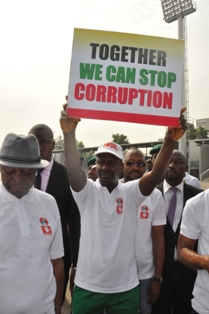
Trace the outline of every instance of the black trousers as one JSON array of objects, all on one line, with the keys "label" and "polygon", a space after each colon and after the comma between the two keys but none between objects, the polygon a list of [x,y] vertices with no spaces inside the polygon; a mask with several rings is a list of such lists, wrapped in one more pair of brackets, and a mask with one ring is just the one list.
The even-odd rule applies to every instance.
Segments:
[{"label": "black trousers", "polygon": [[180,264],[179,262],[173,262],[173,267],[172,278],[170,282],[166,282],[166,277],[164,282],[161,286],[161,291],[159,297],[152,307],[152,314],[170,314],[172,310],[174,314],[192,314],[191,302],[192,296],[193,286],[189,283],[183,278],[179,268]]}]

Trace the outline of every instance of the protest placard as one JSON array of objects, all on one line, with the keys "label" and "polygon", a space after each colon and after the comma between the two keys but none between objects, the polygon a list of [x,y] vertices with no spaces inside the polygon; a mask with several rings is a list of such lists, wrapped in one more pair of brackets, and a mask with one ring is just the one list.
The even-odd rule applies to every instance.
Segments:
[{"label": "protest placard", "polygon": [[81,29],[75,29],[73,43],[67,109],[69,116],[74,117],[131,122],[160,125],[177,126],[180,112],[183,76],[184,56],[184,41],[180,40],[140,35],[93,30]]}]

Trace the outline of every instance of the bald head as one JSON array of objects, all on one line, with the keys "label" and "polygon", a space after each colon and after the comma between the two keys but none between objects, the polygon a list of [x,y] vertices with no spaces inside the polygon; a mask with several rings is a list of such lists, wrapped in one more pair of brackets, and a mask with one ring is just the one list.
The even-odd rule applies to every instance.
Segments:
[{"label": "bald head", "polygon": [[188,167],[188,162],[187,158],[184,153],[183,153],[179,150],[173,150],[173,155],[177,155],[183,160],[181,161],[185,161],[184,162]]},{"label": "bald head", "polygon": [[126,149],[124,152],[123,157],[123,161],[125,161],[128,157],[129,156],[133,154],[136,154],[145,160],[145,159],[144,155],[142,151],[135,147],[131,147],[130,149]]},{"label": "bald head", "polygon": [[178,185],[182,182],[188,167],[188,162],[186,157],[182,152],[178,150],[174,150],[171,158],[169,166],[167,170],[165,178],[168,183],[172,186],[174,187]]},{"label": "bald head", "polygon": [[141,178],[142,177],[144,173],[146,168],[144,167],[146,166],[145,162],[145,158],[143,152],[137,148],[130,148],[124,152],[123,163],[124,161],[123,170],[124,178],[124,182],[126,182]]},{"label": "bald head", "polygon": [[39,144],[40,152],[42,160],[43,159],[50,161],[52,157],[52,152],[54,148],[55,143],[54,141],[54,137],[52,129],[48,126],[44,124],[38,124],[34,126],[33,126],[29,132],[29,134],[31,134],[35,135],[38,140]]},{"label": "bald head", "polygon": [[54,139],[54,137],[52,129],[48,126],[44,124],[38,124],[34,126],[33,126],[29,132],[28,134],[33,134],[41,132],[49,135],[48,136],[49,138],[50,136],[53,141]]}]

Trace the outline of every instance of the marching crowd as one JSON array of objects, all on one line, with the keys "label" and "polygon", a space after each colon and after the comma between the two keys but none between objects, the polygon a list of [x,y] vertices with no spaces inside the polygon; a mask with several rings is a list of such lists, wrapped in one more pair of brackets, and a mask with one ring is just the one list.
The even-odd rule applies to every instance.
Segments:
[{"label": "marching crowd", "polygon": [[65,104],[59,119],[64,138],[65,166],[58,163],[51,157],[55,144],[51,128],[44,124],[35,125],[29,130],[28,135],[7,134],[1,146],[0,157],[1,174],[0,197],[0,314],[61,314],[61,308],[65,298],[66,288],[69,280],[72,299],[72,314],[196,314],[208,314],[209,270],[209,214],[208,210],[209,192],[202,189],[199,181],[187,173],[188,165],[186,156],[178,150],[174,150],[175,144],[185,133],[187,126],[182,109],[178,127],[168,127],[165,136],[163,144],[153,147],[150,152],[151,158],[146,160],[144,154],[138,148],[133,147],[123,152],[121,146],[112,142],[107,142],[99,146],[94,157],[88,161],[89,170],[87,174],[83,171],[76,145],[76,129],[80,119],[70,118],[66,112]]}]

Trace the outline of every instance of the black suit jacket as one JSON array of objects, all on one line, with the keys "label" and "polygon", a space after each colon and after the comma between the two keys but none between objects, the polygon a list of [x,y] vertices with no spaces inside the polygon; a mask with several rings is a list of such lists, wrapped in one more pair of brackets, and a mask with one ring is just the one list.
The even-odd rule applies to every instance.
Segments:
[{"label": "black suit jacket", "polygon": [[[66,167],[59,163],[54,160],[50,175],[46,191],[48,193],[54,197],[57,203],[59,209],[61,220],[62,229],[63,237],[63,241],[65,254],[73,263],[75,265],[77,264],[78,250],[79,246],[80,228],[80,215],[78,210],[77,205],[73,197],[70,189],[68,177]],[[35,179],[35,187],[39,188],[36,181]],[[70,230],[70,236],[69,238],[68,225]]]},{"label": "black suit jacket", "polygon": [[[180,231],[181,219],[175,232],[173,230],[172,226],[171,226],[169,221],[167,219],[167,225],[166,223],[164,231],[165,237],[165,258],[163,270],[163,276],[165,285],[170,283],[173,265],[174,257],[174,250],[177,245],[179,235]],[[184,209],[185,204],[187,200],[202,192],[203,190],[195,188],[195,187],[188,185],[185,182],[184,185],[183,194],[184,192],[182,208],[183,207]],[[181,263],[180,264],[180,269],[182,276],[188,283],[189,284],[193,285],[196,277],[196,271],[190,269]],[[163,188],[163,183],[162,183],[157,187],[162,193],[164,197]],[[183,209],[182,211],[183,214]],[[196,246],[195,249],[196,251]]]}]

